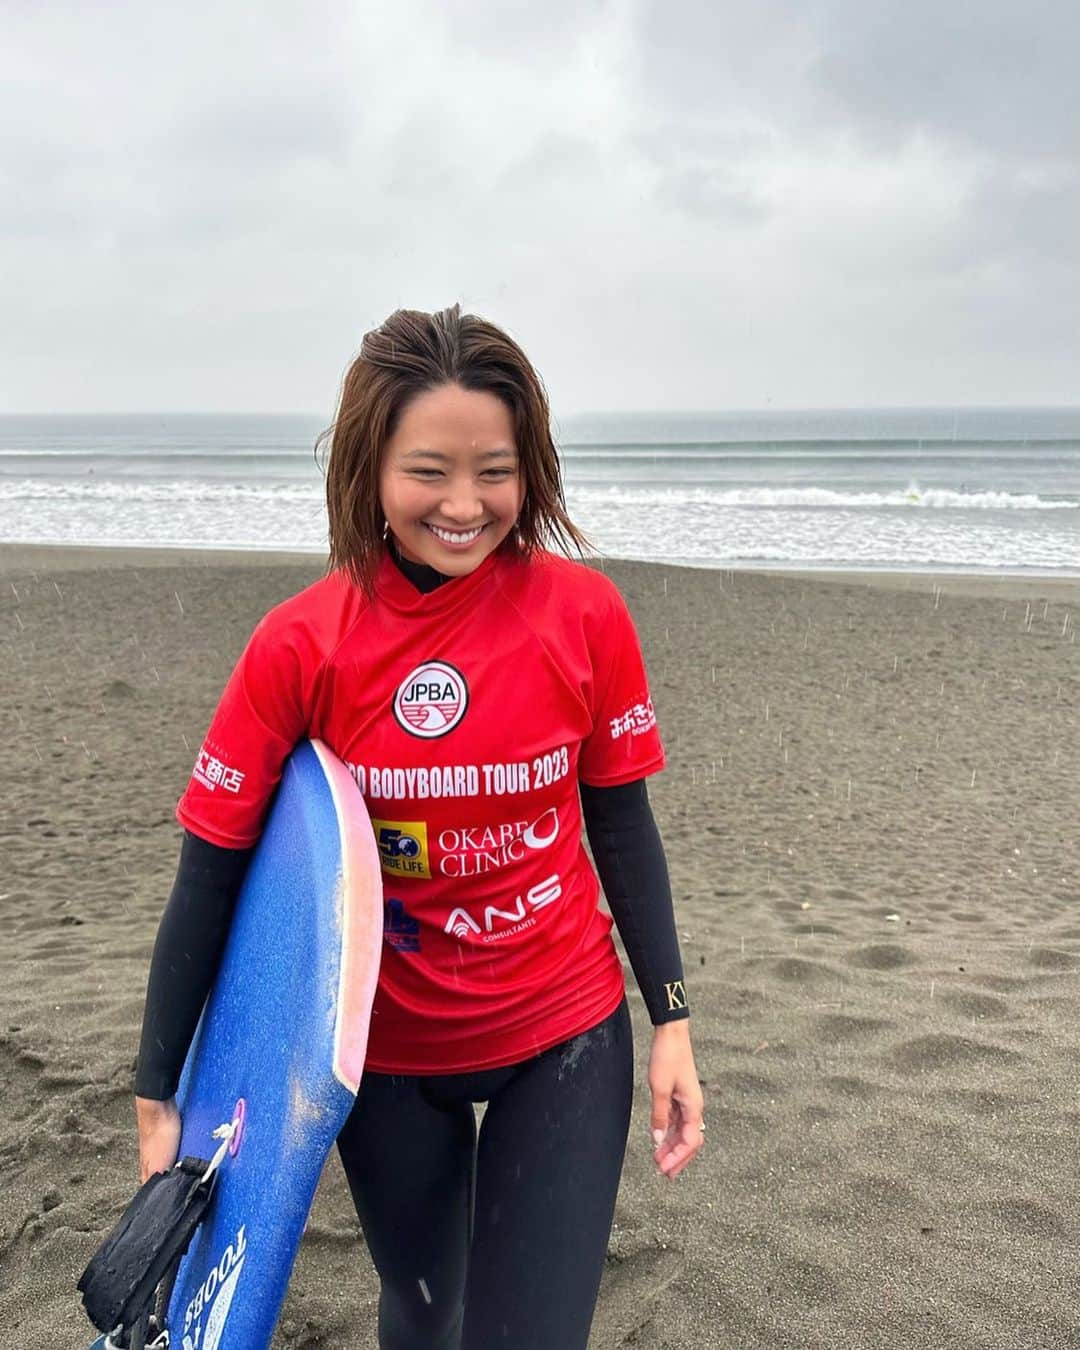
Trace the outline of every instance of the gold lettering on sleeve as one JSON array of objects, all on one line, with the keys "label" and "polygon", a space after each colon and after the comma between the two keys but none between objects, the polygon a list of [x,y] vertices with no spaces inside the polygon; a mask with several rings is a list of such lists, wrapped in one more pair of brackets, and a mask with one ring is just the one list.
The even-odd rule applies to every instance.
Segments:
[{"label": "gold lettering on sleeve", "polygon": [[682,980],[666,983],[664,987],[668,1000],[668,1011],[683,1009],[687,1007],[685,987]]}]

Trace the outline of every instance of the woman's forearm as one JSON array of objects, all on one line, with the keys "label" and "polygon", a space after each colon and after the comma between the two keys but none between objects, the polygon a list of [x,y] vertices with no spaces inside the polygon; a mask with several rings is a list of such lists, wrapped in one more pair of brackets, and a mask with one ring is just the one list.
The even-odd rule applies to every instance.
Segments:
[{"label": "woman's forearm", "polygon": [[669,876],[661,839],[652,813],[643,779],[608,789],[580,785],[585,826],[604,893],[653,1024],[658,1026],[690,1017],[673,909]]},{"label": "woman's forearm", "polygon": [[163,1101],[173,1096],[200,1015],[219,968],[235,906],[252,850],[225,849],[185,832],[176,878],[157,934],[150,970],[134,1091],[139,1098]]}]

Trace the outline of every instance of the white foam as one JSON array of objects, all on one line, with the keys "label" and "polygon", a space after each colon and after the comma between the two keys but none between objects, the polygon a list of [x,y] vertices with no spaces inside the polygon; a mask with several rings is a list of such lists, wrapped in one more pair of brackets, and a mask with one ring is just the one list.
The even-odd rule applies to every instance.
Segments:
[{"label": "white foam", "polygon": [[309,486],[290,483],[239,484],[192,480],[167,480],[144,482],[96,478],[60,481],[32,479],[0,481],[0,501],[68,501],[89,500],[140,503],[171,502],[320,502],[325,498],[322,486]]},{"label": "white foam", "polygon": [[821,488],[760,488],[748,489],[624,487],[614,486],[605,488],[571,487],[567,493],[569,500],[583,505],[616,502],[628,505],[707,505],[719,507],[773,508],[822,508],[856,510],[891,508],[949,510],[1063,510],[1080,511],[1080,498],[1053,500],[1042,498],[1035,494],[1018,494],[1001,491],[962,492],[946,489],[922,489],[914,482],[904,489],[885,492],[844,492]]},{"label": "white foam", "polygon": [[[933,566],[1077,569],[1080,558],[1080,501],[992,491],[965,493],[939,489],[922,490],[915,482],[902,492],[848,493],[819,489],[610,488],[570,490],[570,514],[605,555],[709,565],[768,561],[793,565]],[[19,542],[269,549],[324,554],[327,546],[327,517],[321,489],[293,484],[250,486],[217,482],[0,481],[0,538]]]}]

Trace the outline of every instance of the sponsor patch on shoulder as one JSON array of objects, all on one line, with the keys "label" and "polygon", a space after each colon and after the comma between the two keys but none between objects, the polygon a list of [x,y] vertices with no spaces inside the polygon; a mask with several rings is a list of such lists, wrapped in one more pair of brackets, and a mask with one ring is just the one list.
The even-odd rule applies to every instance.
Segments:
[{"label": "sponsor patch on shoulder", "polygon": [[239,793],[245,774],[241,771],[229,766],[207,748],[205,743],[199,751],[192,774],[193,779],[212,792],[221,789],[235,794]]},{"label": "sponsor patch on shoulder", "polygon": [[657,725],[652,698],[648,697],[644,703],[636,702],[618,717],[610,719],[610,732],[612,740],[616,740],[625,734],[636,736],[645,734]]}]

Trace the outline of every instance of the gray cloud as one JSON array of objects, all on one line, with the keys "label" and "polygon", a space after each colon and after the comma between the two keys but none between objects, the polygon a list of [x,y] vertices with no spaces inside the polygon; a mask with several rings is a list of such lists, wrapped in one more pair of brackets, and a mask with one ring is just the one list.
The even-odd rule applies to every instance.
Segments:
[{"label": "gray cloud", "polygon": [[1021,7],[1009,0],[953,0],[946,4],[912,0],[903,5],[891,3],[862,4],[855,0],[829,0],[820,11],[819,54],[812,73],[824,97],[834,102],[836,117],[854,122],[866,135],[875,132],[898,138],[922,131],[998,157],[1075,157],[1080,150],[1080,88],[1076,76],[1076,54],[1080,40],[1080,10],[1056,0],[1039,0]]},{"label": "gray cloud", "polygon": [[509,326],[535,356],[560,408],[955,401],[1070,401],[1080,338],[1065,319],[1080,301],[1080,85],[1070,67],[1080,34],[1080,12],[1062,4],[908,0],[759,0],[754,6],[701,0],[556,0],[550,5],[484,0],[400,0],[395,6],[203,3],[175,10],[117,2],[106,5],[9,6],[0,70],[0,407],[228,407],[326,409],[362,331],[401,303],[434,308],[457,298]]}]

